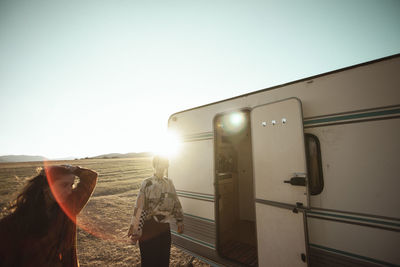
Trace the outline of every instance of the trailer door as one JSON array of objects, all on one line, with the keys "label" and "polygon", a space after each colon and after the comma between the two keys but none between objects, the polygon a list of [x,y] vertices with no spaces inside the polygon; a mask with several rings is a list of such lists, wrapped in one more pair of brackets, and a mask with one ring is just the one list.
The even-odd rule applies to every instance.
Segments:
[{"label": "trailer door", "polygon": [[306,246],[307,234],[304,210],[308,207],[308,196],[304,139],[302,112],[301,101],[295,98],[285,100],[255,107],[251,112],[252,147],[254,171],[256,218],[259,266],[307,266]]}]

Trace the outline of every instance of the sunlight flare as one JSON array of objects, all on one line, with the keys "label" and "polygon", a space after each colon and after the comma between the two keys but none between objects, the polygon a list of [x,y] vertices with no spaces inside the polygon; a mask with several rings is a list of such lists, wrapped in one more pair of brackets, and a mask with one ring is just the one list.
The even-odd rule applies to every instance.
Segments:
[{"label": "sunlight flare", "polygon": [[161,135],[155,140],[154,145],[152,151],[154,155],[158,155],[169,158],[170,159],[176,156],[180,151],[182,145],[182,141],[180,136],[179,134],[175,132],[170,130]]}]

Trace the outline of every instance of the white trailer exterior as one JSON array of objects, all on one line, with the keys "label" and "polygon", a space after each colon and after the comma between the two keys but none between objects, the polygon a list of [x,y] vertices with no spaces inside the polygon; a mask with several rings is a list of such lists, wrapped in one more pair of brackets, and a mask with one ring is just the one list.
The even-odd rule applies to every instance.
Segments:
[{"label": "white trailer exterior", "polygon": [[400,266],[400,54],[289,83],[176,113],[170,116],[168,127],[183,137],[182,150],[170,161],[169,176],[173,180],[185,214],[185,233],[179,236],[173,228],[173,243],[214,266]]}]

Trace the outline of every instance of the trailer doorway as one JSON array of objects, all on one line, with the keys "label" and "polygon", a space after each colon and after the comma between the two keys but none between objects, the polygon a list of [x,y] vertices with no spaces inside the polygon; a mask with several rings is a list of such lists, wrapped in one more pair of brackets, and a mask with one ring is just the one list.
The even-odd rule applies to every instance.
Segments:
[{"label": "trailer doorway", "polygon": [[220,256],[240,263],[247,266],[257,266],[257,253],[256,222],[254,198],[254,186],[251,137],[250,116],[250,111],[246,110],[242,111],[227,113],[216,116],[214,120],[215,140],[215,167],[216,171],[215,182],[215,187],[217,199],[216,203],[217,243],[217,250]]}]

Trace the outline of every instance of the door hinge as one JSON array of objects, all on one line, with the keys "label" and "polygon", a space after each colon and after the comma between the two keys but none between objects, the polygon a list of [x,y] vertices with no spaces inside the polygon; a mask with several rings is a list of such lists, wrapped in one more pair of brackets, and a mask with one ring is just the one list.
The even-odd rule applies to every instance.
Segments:
[{"label": "door hinge", "polygon": [[303,208],[304,210],[303,203],[300,202],[296,202],[296,207],[293,208],[292,212],[294,213],[298,213],[298,212],[299,207],[302,211]]}]

